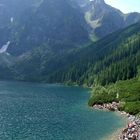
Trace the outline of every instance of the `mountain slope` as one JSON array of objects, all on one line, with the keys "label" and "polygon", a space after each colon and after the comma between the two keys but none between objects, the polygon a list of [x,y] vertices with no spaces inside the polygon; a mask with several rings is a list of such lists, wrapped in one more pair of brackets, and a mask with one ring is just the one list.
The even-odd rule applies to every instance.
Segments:
[{"label": "mountain slope", "polygon": [[[88,37],[87,26],[88,26],[85,21],[84,18],[83,14],[77,9],[71,6],[71,5],[68,0],[48,0],[46,1],[42,1],[36,6],[33,5],[25,6],[27,8],[21,8],[24,10],[18,14],[18,18],[13,17],[12,14],[6,14],[6,15],[10,16],[6,18],[10,21],[6,26],[0,28],[2,38],[0,39],[0,43],[1,47],[5,42],[9,41],[11,42],[9,46],[7,51],[11,54],[14,55],[20,55],[29,51],[44,44],[48,44],[50,46],[54,45],[55,43],[60,44],[64,42],[64,44],[71,44],[71,48],[88,42],[89,41]],[[21,5],[14,0],[14,2],[11,2],[12,4]],[[25,5],[25,1],[20,3],[24,3]],[[16,5],[12,7],[16,8]],[[18,11],[17,9],[16,13],[17,15]],[[7,7],[9,7],[8,5],[7,3]],[[11,10],[14,11],[16,10]]]},{"label": "mountain slope", "polygon": [[80,84],[86,84],[90,86],[90,85],[95,84],[100,84],[104,85],[110,83],[115,82],[118,80],[124,80],[132,78],[136,76],[137,72],[137,68],[140,64],[140,24],[136,24],[136,25],[130,27],[122,31],[120,31],[109,36],[92,45],[84,50],[76,54],[80,55],[77,61],[72,64],[67,68],[60,71],[61,72],[56,72],[56,74],[52,75],[49,80],[54,79],[54,77],[58,77],[58,81],[64,82],[62,81],[67,81]]},{"label": "mountain slope", "polygon": [[121,11],[106,4],[104,0],[93,0],[95,1],[91,1],[83,7],[82,7],[84,10],[85,16],[87,23],[93,28],[94,36],[95,34],[97,38],[101,38],[113,32],[119,30],[117,29],[122,29],[128,26],[138,22],[140,21],[140,14],[135,12],[136,13],[132,13],[126,14],[122,13]]},{"label": "mountain slope", "polygon": [[2,0],[0,4],[0,47],[7,43],[6,42],[10,41],[10,44],[7,51],[12,55],[18,56],[30,51],[35,48],[39,47],[45,44],[49,45],[51,47],[56,44],[58,45],[63,43],[71,46],[72,49],[81,46],[89,41],[89,36],[95,40],[99,39],[117,30],[123,28],[139,21],[140,21],[140,14],[138,13],[123,14],[122,12],[108,5],[102,0],[96,0],[92,1],[84,0],[40,0]]},{"label": "mountain slope", "polygon": [[0,3],[0,29],[1,27],[5,27],[7,26],[12,22],[16,20],[18,20],[18,19],[24,12],[25,11],[30,8],[31,9],[35,8],[38,5],[43,1],[41,0],[23,0],[25,1],[21,0],[1,0]]},{"label": "mountain slope", "polygon": [[50,51],[48,55],[47,53],[49,50],[45,52],[46,46],[39,48],[31,53],[26,57],[21,58],[16,64],[13,69],[17,72],[17,78],[24,80],[36,81],[57,82],[68,82],[80,84],[85,84],[89,85],[96,84],[100,84],[104,85],[119,80],[123,80],[132,78],[136,76],[137,72],[137,66],[139,65],[140,53],[140,24],[136,24],[130,27],[112,34],[108,36],[97,42],[83,48],[75,50],[71,50],[70,52],[63,55],[59,51],[59,55],[55,55],[55,53]]},{"label": "mountain slope", "polygon": [[12,55],[8,55],[7,53],[0,53],[0,79],[3,80],[8,79],[6,80],[13,79],[14,75],[14,73],[11,68],[15,63],[16,58],[11,56]]}]

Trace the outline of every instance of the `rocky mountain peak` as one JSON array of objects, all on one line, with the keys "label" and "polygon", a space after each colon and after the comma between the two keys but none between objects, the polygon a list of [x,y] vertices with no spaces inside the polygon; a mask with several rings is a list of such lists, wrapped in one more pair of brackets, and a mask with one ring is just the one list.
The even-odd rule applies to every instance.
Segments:
[{"label": "rocky mountain peak", "polygon": [[90,0],[93,1],[94,4],[105,4],[105,1],[103,0]]},{"label": "rocky mountain peak", "polygon": [[108,6],[105,2],[104,0],[90,0],[90,5],[92,9],[98,9],[98,13],[99,13],[105,10],[108,10]]}]

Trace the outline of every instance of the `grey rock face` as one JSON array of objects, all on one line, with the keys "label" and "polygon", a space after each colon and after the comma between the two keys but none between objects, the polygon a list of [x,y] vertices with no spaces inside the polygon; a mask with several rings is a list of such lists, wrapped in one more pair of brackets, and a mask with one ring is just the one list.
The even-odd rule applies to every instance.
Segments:
[{"label": "grey rock face", "polygon": [[83,8],[84,10],[84,12],[87,18],[87,22],[93,29],[95,35],[99,38],[101,38],[119,29],[125,28],[126,27],[130,25],[135,23],[140,22],[140,14],[138,13],[133,13],[125,14],[121,12],[121,11],[106,4],[104,0],[92,0],[94,1],[89,1],[89,3]]}]

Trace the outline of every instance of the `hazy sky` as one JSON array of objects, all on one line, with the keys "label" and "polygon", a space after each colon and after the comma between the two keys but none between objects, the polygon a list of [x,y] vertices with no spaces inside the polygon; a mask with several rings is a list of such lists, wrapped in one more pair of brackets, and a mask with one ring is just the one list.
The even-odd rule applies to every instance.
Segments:
[{"label": "hazy sky", "polygon": [[123,12],[125,13],[134,12],[140,12],[140,0],[105,0],[107,4],[108,3],[110,5],[119,9]]}]

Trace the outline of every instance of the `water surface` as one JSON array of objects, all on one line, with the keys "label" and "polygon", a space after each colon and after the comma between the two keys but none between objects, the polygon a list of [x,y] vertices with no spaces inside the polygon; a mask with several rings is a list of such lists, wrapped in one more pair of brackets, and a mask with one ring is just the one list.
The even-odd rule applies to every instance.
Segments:
[{"label": "water surface", "polygon": [[0,82],[0,140],[99,140],[106,135],[107,135],[114,131],[123,125],[123,119],[113,113],[109,112],[98,111],[94,111],[86,105],[89,97],[89,90],[84,88],[76,87],[68,87],[60,85],[38,84],[34,83],[14,82]]}]

